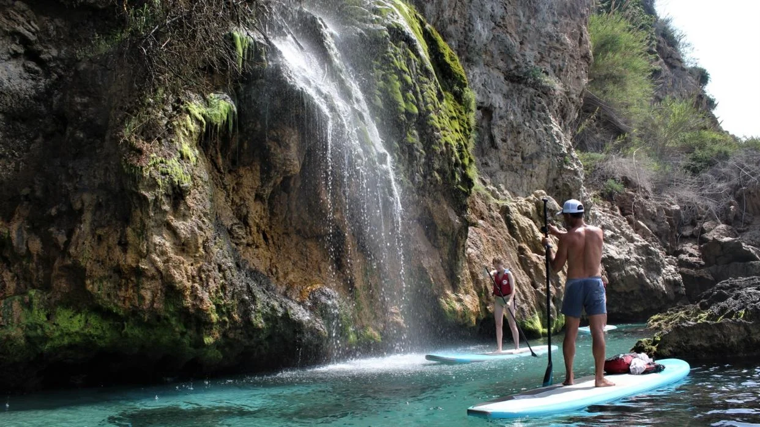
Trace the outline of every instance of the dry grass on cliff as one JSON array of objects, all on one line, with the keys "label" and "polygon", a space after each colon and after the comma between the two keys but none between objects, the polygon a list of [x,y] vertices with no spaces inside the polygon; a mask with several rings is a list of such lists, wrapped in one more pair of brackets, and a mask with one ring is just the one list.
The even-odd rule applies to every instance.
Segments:
[{"label": "dry grass on cliff", "polygon": [[586,182],[594,188],[604,188],[606,183],[614,181],[628,188],[649,193],[653,192],[655,171],[652,161],[645,155],[634,152],[630,158],[623,155],[607,154],[599,154],[595,156],[586,153],[580,156],[587,174]]},{"label": "dry grass on cliff", "polygon": [[141,64],[145,72],[139,75],[137,83],[144,89],[178,91],[230,83],[242,70],[244,64],[239,57],[244,54],[236,43],[232,28],[244,29],[256,27],[257,20],[267,12],[262,2],[253,0],[196,0],[192,1],[178,0],[149,0],[132,4],[123,2],[120,12],[125,23],[126,61]]}]

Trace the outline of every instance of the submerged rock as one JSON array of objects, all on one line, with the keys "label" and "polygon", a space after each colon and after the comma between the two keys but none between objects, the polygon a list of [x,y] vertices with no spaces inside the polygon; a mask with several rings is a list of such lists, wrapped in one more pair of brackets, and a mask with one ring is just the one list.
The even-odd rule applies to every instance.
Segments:
[{"label": "submerged rock", "polygon": [[760,355],[760,277],[748,277],[723,281],[701,295],[699,303],[672,309],[665,313],[653,316],[649,321],[649,326],[657,331],[655,336],[651,339],[640,340],[634,348],[635,351],[646,352],[659,358],[676,357],[692,360],[755,356]]}]

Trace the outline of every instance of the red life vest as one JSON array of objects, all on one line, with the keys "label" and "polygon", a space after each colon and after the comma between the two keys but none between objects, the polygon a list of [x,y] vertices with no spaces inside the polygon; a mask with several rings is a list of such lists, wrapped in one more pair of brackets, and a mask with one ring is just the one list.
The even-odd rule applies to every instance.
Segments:
[{"label": "red life vest", "polygon": [[509,296],[512,292],[512,287],[510,282],[508,270],[504,270],[504,271],[496,273],[494,277],[493,296]]}]

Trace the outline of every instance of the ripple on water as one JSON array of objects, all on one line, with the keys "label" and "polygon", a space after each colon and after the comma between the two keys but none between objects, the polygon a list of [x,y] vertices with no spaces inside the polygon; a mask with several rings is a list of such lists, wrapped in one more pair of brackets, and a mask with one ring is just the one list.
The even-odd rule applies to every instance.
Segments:
[{"label": "ripple on water", "polygon": [[[292,370],[270,375],[234,377],[142,388],[120,388],[66,391],[9,397],[9,411],[0,413],[0,427],[101,426],[273,426],[391,426],[422,425],[427,427],[508,425],[545,426],[568,425],[589,426],[612,425],[617,426],[760,426],[759,367],[749,364],[695,366],[688,378],[678,385],[651,393],[553,418],[491,422],[466,416],[466,408],[472,404],[539,386],[546,367],[546,358],[525,357],[504,362],[492,361],[468,365],[441,365],[426,361],[423,354],[405,354],[353,360],[306,369]],[[580,343],[576,359],[577,375],[589,375],[593,369],[589,343]],[[618,338],[611,333],[607,353],[626,352],[637,337]],[[555,382],[562,378],[563,362],[561,352],[554,352]],[[465,352],[487,347],[468,347],[458,349]]]}]

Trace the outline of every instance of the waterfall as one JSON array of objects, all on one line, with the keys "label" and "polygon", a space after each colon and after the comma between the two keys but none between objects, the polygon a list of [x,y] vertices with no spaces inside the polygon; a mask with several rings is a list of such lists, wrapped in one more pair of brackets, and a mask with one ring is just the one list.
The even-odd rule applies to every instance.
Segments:
[{"label": "waterfall", "polygon": [[[402,196],[391,154],[387,150],[358,81],[358,73],[351,69],[338,47],[339,30],[326,19],[317,19],[321,41],[298,40],[293,32],[289,30],[271,40],[282,58],[282,65],[296,87],[300,90],[319,118],[321,156],[325,159],[321,178],[327,189],[324,202],[331,217],[327,219],[329,226],[325,243],[334,266],[336,253],[343,251],[333,237],[337,227],[347,230],[347,234],[358,236],[371,267],[381,278],[380,297],[386,310],[402,325],[407,293],[404,262],[403,221]],[[338,332],[342,324],[327,325],[333,340],[333,355],[341,355],[342,347]],[[351,240],[346,238],[347,264],[351,268],[353,252],[360,249],[351,246]],[[407,338],[402,331],[395,349],[404,351]],[[314,48],[314,42],[319,42],[319,49]]]}]

